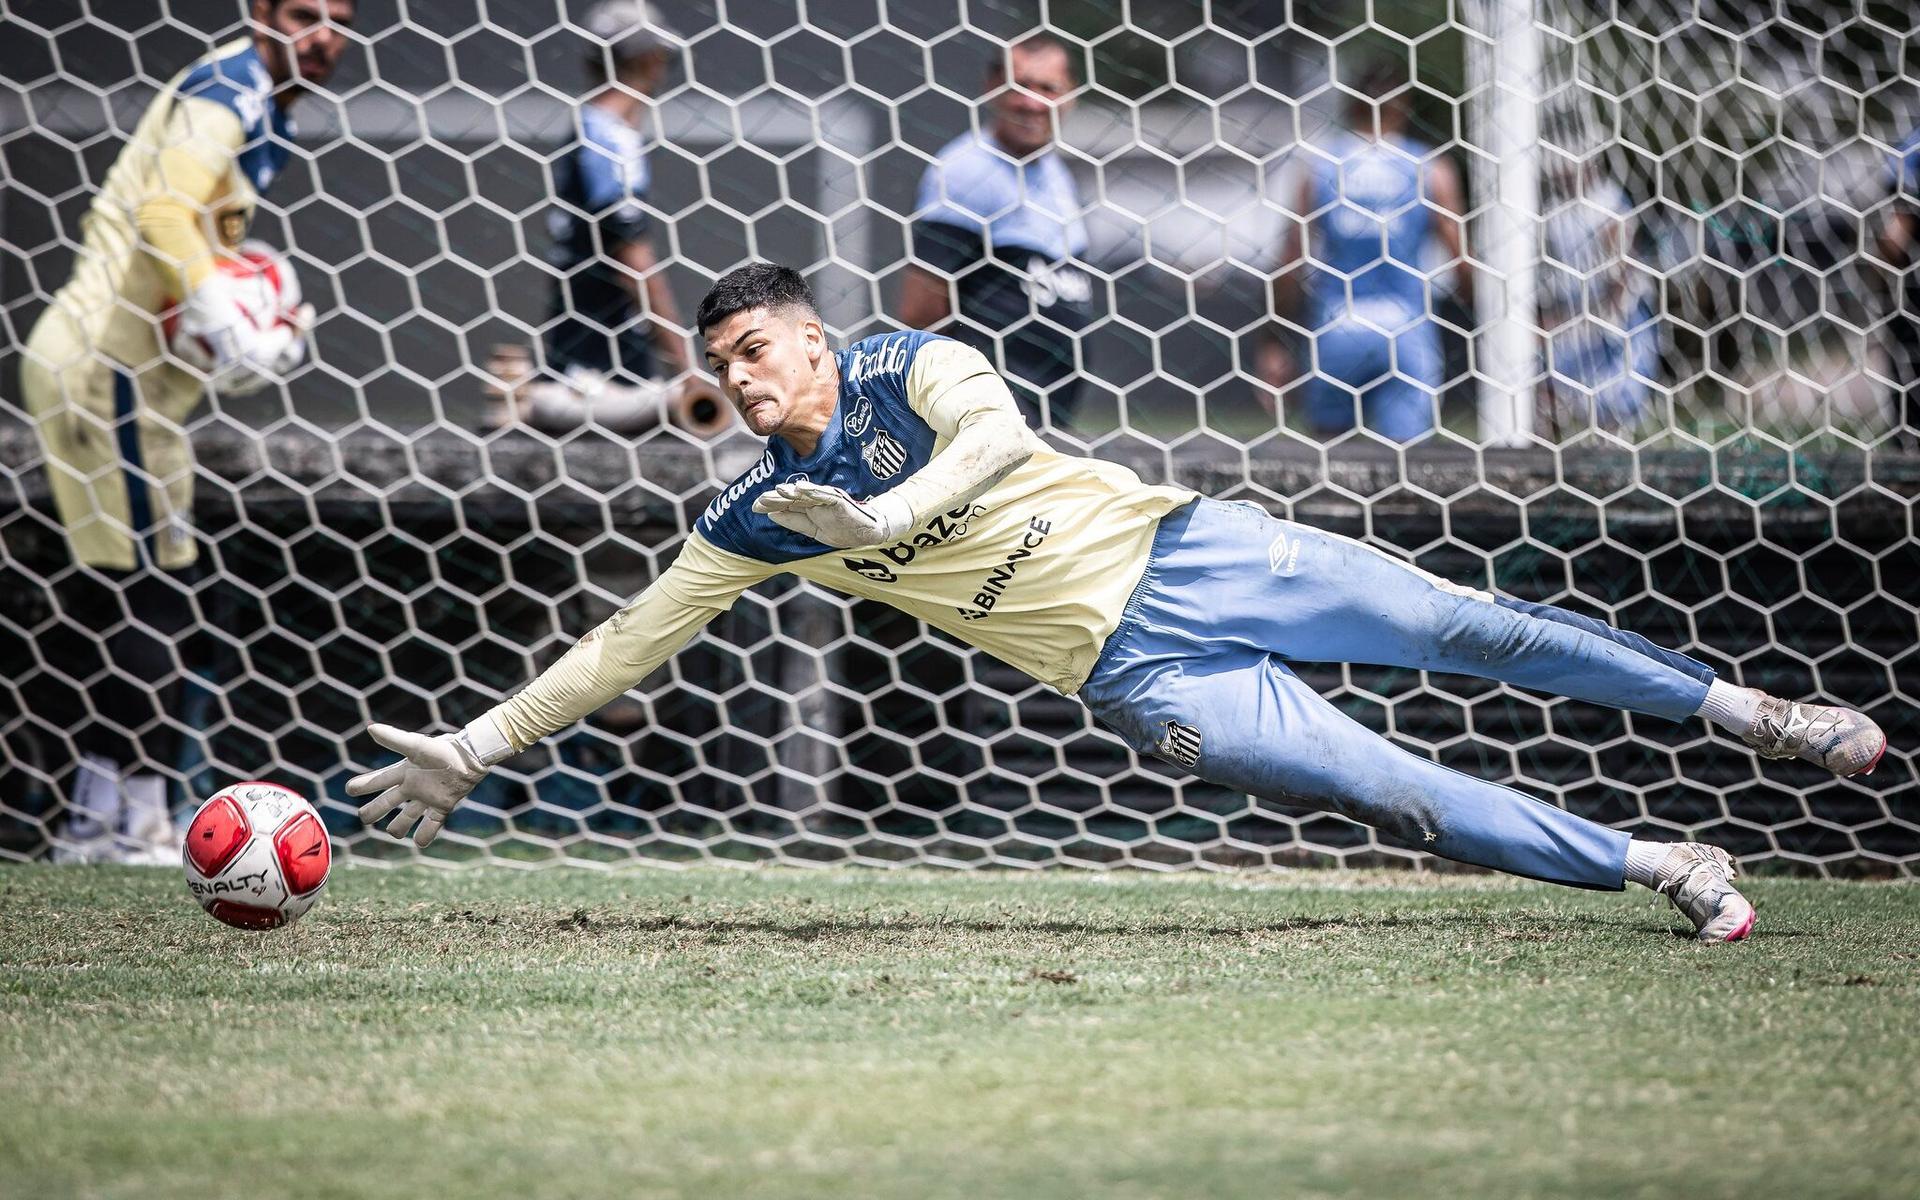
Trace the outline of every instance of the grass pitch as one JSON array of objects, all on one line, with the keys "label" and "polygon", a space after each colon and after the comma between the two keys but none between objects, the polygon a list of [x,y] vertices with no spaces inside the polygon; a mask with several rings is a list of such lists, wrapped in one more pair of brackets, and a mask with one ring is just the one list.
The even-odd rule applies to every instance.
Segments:
[{"label": "grass pitch", "polygon": [[1920,887],[1779,880],[1757,882],[1758,936],[1743,947],[1701,947],[1672,934],[1680,918],[1644,891],[1599,895],[1486,878],[1316,872],[1237,878],[757,871],[618,874],[339,870],[322,904],[296,929],[266,935],[229,932],[199,913],[173,870],[0,868],[0,1196],[819,1197],[1726,1196],[1893,1196],[1920,1190]]}]

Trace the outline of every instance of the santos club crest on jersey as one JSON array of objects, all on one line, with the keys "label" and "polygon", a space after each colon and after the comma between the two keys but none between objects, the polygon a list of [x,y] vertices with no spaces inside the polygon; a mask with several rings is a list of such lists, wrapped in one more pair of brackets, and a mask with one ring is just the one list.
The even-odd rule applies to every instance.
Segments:
[{"label": "santos club crest on jersey", "polygon": [[879,479],[888,479],[898,474],[907,462],[908,454],[906,447],[883,428],[878,430],[874,440],[862,448],[862,456],[873,476]]}]

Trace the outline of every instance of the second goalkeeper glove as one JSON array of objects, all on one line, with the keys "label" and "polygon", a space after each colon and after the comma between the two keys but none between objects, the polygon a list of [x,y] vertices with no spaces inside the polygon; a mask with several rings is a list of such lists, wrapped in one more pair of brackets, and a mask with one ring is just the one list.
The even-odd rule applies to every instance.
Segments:
[{"label": "second goalkeeper glove", "polygon": [[776,486],[756,499],[753,510],[769,516],[778,524],[834,548],[864,547],[894,541],[912,528],[913,514],[904,499],[891,492],[860,502],[840,488],[805,482],[792,482]]}]

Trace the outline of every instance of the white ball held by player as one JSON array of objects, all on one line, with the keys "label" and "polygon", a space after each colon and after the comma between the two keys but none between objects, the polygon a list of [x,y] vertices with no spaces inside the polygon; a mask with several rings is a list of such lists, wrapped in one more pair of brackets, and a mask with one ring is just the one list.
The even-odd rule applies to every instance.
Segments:
[{"label": "white ball held by player", "polygon": [[246,395],[280,381],[305,360],[307,334],[315,319],[312,306],[303,302],[298,280],[288,259],[264,242],[249,239],[234,254],[218,257],[214,270],[162,324],[168,347],[176,358],[206,375],[216,390],[227,395]]},{"label": "white ball held by player", "polygon": [[269,782],[243,782],[224,789],[202,803],[189,825],[183,855],[188,888],[207,912],[224,923],[240,929],[265,930],[290,924],[314,906],[324,888],[330,867],[330,847],[326,831],[315,809],[299,794]]}]

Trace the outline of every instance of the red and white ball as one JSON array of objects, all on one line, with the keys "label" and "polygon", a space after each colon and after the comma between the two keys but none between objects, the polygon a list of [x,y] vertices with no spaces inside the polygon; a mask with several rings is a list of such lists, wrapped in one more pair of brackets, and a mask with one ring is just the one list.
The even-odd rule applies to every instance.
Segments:
[{"label": "red and white ball", "polygon": [[[219,255],[214,261],[215,269],[233,278],[237,301],[241,309],[258,330],[263,332],[281,324],[292,325],[303,301],[301,287],[291,264],[280,251],[264,241],[246,240],[231,253]],[[169,302],[162,322],[164,339],[173,348],[179,335],[179,311],[175,300]],[[210,352],[203,344],[199,349],[202,356]]]},{"label": "red and white ball", "polygon": [[330,867],[330,847],[326,831],[316,810],[299,794],[275,784],[255,781],[235,784],[207,799],[196,812],[188,828],[183,856],[188,887],[204,909],[215,918],[236,928],[262,930],[290,924],[313,907],[325,885]]}]

